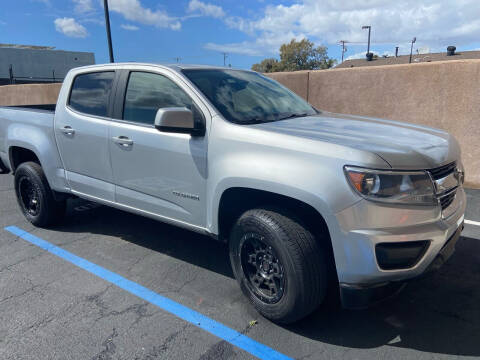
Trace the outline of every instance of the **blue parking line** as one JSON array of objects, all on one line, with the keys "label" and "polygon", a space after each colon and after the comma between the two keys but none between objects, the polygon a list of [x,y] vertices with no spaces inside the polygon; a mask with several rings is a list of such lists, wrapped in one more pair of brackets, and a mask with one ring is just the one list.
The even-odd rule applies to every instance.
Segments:
[{"label": "blue parking line", "polygon": [[83,269],[152,304],[222,339],[260,359],[292,359],[272,349],[200,313],[170,299],[158,294],[153,291],[104,268],[65,250],[31,234],[15,226],[8,226],[5,230]]}]

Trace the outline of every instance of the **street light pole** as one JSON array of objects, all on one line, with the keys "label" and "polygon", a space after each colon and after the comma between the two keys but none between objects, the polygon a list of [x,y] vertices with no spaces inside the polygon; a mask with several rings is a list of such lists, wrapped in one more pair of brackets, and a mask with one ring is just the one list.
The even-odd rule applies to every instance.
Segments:
[{"label": "street light pole", "polygon": [[370,53],[370,44],[371,30],[371,26],[362,26],[362,29],[368,29],[368,41],[367,54]]},{"label": "street light pole", "polygon": [[110,62],[114,64],[114,59],[112,43],[111,35],[110,22],[108,4],[108,0],[104,0],[104,8],[105,16],[106,28],[109,51]]},{"label": "street light pole", "polygon": [[416,37],[414,37],[411,42],[411,48],[409,62],[410,64],[412,61],[413,45],[416,41]]}]

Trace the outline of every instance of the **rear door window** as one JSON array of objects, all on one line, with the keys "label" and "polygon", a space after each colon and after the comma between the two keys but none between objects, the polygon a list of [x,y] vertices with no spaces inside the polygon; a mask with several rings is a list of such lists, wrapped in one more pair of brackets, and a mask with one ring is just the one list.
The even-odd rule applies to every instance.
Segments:
[{"label": "rear door window", "polygon": [[107,72],[100,72],[81,74],[75,77],[72,87],[69,102],[69,106],[75,110],[90,115],[105,117],[107,117],[108,111],[108,105],[109,99],[112,89],[115,72],[111,71]]}]

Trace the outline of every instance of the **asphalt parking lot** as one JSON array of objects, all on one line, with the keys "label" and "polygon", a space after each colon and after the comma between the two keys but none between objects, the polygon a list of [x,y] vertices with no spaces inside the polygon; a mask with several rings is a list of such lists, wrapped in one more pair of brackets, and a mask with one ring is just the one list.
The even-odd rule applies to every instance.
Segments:
[{"label": "asphalt parking lot", "polygon": [[[410,283],[398,297],[379,306],[365,311],[347,311],[331,305],[322,308],[306,319],[292,326],[278,326],[259,316],[243,297],[232,275],[226,246],[200,235],[103,206],[95,206],[80,200],[70,201],[68,216],[63,225],[48,230],[35,228],[25,221],[17,207],[10,175],[2,175],[0,181],[0,359],[252,359],[251,354],[144,300],[3,229],[13,225],[76,255],[204,315],[286,356],[297,359],[377,359],[480,358],[480,226],[467,224],[455,254],[441,270],[429,277]],[[468,190],[469,203],[466,219],[480,222],[480,190]]]}]

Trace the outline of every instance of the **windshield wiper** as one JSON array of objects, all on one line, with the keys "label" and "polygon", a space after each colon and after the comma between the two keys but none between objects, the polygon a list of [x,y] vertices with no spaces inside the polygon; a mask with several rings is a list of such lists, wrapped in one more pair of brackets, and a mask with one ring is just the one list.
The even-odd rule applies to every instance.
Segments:
[{"label": "windshield wiper", "polygon": [[248,125],[249,124],[259,124],[264,123],[269,121],[263,118],[255,117],[256,118],[251,118],[246,120],[242,120],[241,123],[242,124]]},{"label": "windshield wiper", "polygon": [[291,118],[302,117],[312,115],[308,113],[291,113],[277,119],[278,120],[283,120]]},{"label": "windshield wiper", "polygon": [[[258,124],[277,121],[282,120],[299,117],[310,116],[312,116],[316,114],[311,114],[306,112],[304,113],[288,113],[283,116],[276,117],[272,119],[269,119],[260,117],[256,117],[245,120],[240,123],[244,124]],[[277,115],[281,115],[279,114],[274,114]]]}]

